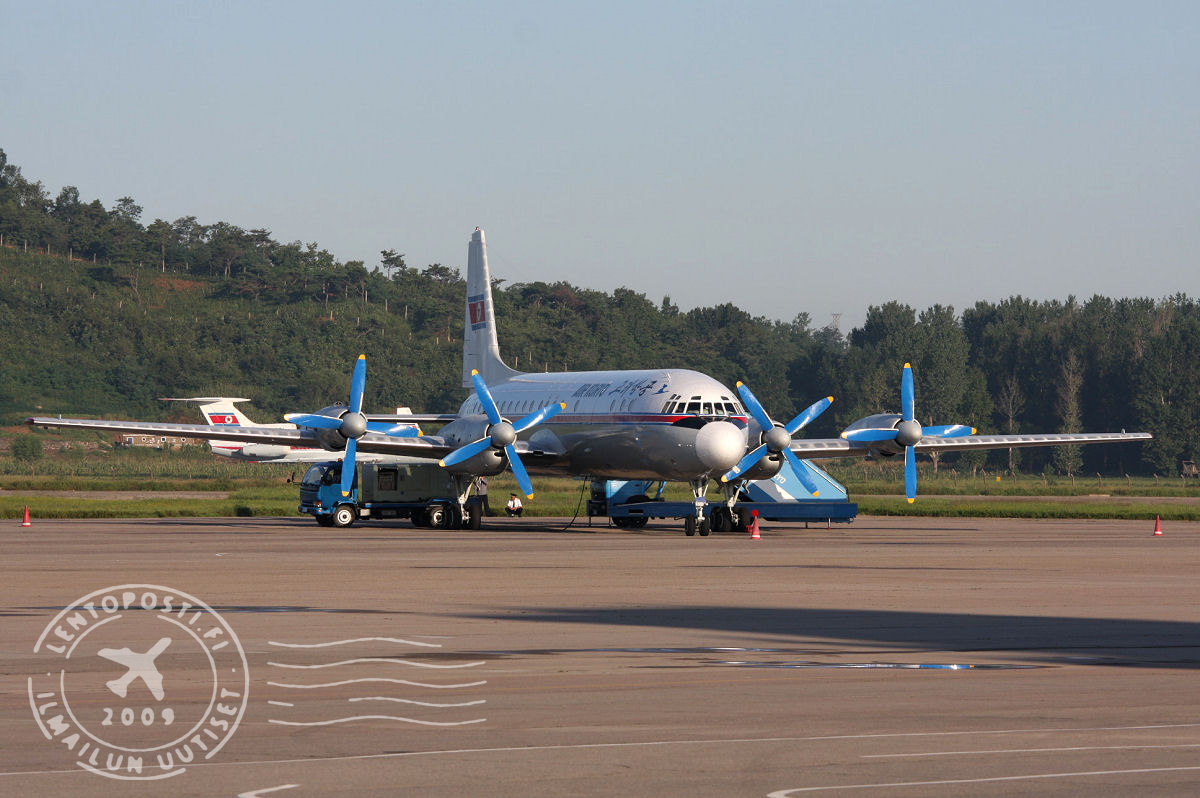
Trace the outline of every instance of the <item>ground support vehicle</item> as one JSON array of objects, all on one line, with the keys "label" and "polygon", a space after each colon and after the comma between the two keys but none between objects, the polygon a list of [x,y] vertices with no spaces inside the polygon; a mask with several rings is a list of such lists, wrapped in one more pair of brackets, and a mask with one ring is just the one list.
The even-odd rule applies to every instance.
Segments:
[{"label": "ground support vehicle", "polygon": [[338,460],[313,464],[301,481],[299,512],[310,514],[323,526],[347,527],[359,520],[407,518],[417,527],[480,529],[484,510],[478,497],[472,497],[461,506],[457,498],[458,487],[454,477],[436,464],[385,464],[359,463],[350,496],[342,496],[340,484],[342,463]]},{"label": "ground support vehicle", "polygon": [[787,464],[771,479],[746,482],[725,502],[662,501],[665,483],[636,480],[592,480],[591,499],[588,503],[589,524],[593,516],[607,516],[615,526],[623,528],[641,528],[652,518],[683,519],[685,534],[706,536],[712,532],[749,532],[754,510],[762,521],[851,522],[857,515],[857,504],[849,502],[845,488],[821,469],[805,461],[809,474],[820,486],[820,497],[814,497],[808,493]]}]

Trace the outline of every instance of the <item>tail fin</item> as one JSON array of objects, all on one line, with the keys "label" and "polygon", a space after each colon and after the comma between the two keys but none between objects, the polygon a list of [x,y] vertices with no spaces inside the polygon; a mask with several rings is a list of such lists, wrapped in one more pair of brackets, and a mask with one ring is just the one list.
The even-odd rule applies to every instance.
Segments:
[{"label": "tail fin", "polygon": [[484,232],[477,227],[472,236],[468,252],[467,285],[464,331],[463,370],[463,387],[473,387],[471,372],[476,369],[488,385],[506,381],[520,374],[507,366],[500,357],[495,320],[490,273],[487,260]]},{"label": "tail fin", "polygon": [[190,402],[199,403],[199,409],[207,424],[211,425],[222,424],[248,426],[257,426],[236,407],[234,403],[252,401],[244,398],[222,397],[207,397],[173,398],[164,397],[161,401]]}]

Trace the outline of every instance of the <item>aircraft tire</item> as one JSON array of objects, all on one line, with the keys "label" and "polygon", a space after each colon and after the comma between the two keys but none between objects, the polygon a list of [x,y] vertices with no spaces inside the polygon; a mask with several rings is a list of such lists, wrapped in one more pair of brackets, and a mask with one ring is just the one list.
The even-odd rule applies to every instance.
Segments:
[{"label": "aircraft tire", "polygon": [[689,516],[684,519],[684,529],[685,535],[690,537],[696,535],[697,527],[696,518],[693,516]]},{"label": "aircraft tire", "polygon": [[351,526],[357,519],[357,514],[353,506],[347,504],[343,504],[337,506],[330,517],[333,526],[339,528],[345,528]]},{"label": "aircraft tire", "polygon": [[715,507],[710,514],[709,522],[712,532],[720,534],[732,531],[733,525],[733,520],[732,515],[727,507]]},{"label": "aircraft tire", "polygon": [[753,523],[753,518],[751,512],[746,509],[737,509],[737,522],[734,531],[742,533],[748,534]]},{"label": "aircraft tire", "polygon": [[465,507],[466,513],[466,517],[463,525],[465,529],[478,530],[482,528],[482,521],[483,509],[481,504],[470,504]]},{"label": "aircraft tire", "polygon": [[697,522],[697,530],[700,536],[708,537],[711,530],[710,520],[702,518]]}]

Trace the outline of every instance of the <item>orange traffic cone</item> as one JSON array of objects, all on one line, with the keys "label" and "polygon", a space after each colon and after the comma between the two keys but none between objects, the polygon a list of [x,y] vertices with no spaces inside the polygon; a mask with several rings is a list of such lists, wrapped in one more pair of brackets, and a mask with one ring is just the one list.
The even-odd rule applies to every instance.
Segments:
[{"label": "orange traffic cone", "polygon": [[760,530],[758,520],[758,510],[752,510],[752,523],[750,529],[752,540],[760,540],[761,538]]},{"label": "orange traffic cone", "polygon": [[1153,536],[1162,536],[1163,532],[1162,532],[1160,516],[1156,515],[1156,521]]},{"label": "orange traffic cone", "polygon": [[23,519],[21,526],[24,527],[31,527],[31,522],[29,509],[27,504],[24,508],[24,512]]}]

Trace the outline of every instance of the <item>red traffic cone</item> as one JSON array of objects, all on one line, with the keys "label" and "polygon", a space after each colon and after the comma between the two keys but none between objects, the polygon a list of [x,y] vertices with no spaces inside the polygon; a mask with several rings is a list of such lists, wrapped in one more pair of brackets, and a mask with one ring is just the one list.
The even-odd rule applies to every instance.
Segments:
[{"label": "red traffic cone", "polygon": [[1160,516],[1156,515],[1156,519],[1155,526],[1153,534],[1155,536],[1162,536],[1163,532],[1162,532]]},{"label": "red traffic cone", "polygon": [[750,529],[752,540],[760,540],[761,538],[760,530],[758,520],[758,510],[752,510],[752,523]]},{"label": "red traffic cone", "polygon": [[23,520],[21,524],[22,527],[31,527],[31,522],[29,509],[27,504],[24,508]]}]

